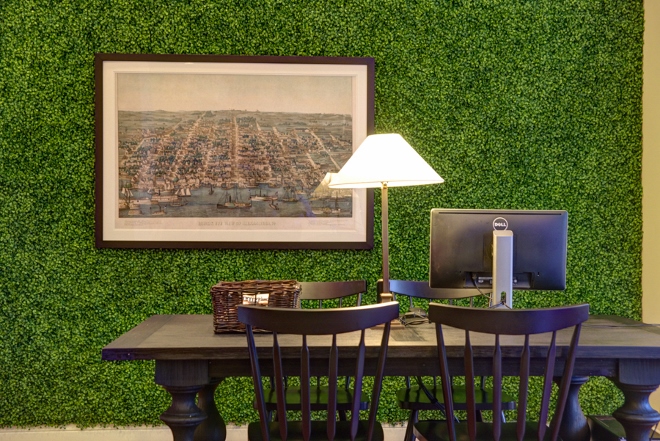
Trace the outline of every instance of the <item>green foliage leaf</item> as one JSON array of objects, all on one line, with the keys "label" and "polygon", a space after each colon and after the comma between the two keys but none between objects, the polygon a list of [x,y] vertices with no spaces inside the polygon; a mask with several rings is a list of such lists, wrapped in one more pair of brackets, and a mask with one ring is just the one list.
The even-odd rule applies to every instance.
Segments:
[{"label": "green foliage leaf", "polygon": [[[269,279],[328,280],[368,279],[371,286],[366,301],[373,301],[380,270],[379,231],[374,251],[99,250],[94,247],[94,52],[332,56],[368,56],[376,58],[376,132],[400,132],[447,181],[443,185],[393,189],[390,193],[390,249],[392,278],[426,279],[428,270],[429,210],[434,207],[471,208],[566,209],[569,213],[568,290],[560,293],[516,293],[516,305],[523,307],[589,302],[593,313],[641,318],[641,108],[643,9],[640,1],[546,0],[349,0],[336,2],[316,0],[5,0],[0,3],[0,343],[0,426],[130,424],[159,424],[157,416],[169,406],[169,396],[153,382],[153,362],[108,363],[100,360],[101,348],[152,314],[211,313],[209,288],[219,280]],[[221,411],[227,422],[255,420],[248,379],[230,379],[219,385]],[[613,385],[597,381],[586,385],[580,397],[590,413],[608,413],[621,399]],[[388,379],[381,406],[381,419],[400,422],[406,416],[392,404],[393,390],[401,384],[400,379]],[[379,192],[375,208],[379,223]]]}]

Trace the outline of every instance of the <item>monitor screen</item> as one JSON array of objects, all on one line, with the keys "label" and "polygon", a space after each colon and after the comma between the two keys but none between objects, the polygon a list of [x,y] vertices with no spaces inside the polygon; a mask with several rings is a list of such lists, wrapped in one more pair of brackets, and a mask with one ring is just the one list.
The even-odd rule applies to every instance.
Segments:
[{"label": "monitor screen", "polygon": [[435,288],[454,288],[477,289],[481,292],[490,291],[492,287],[493,247],[493,230],[510,230],[513,234],[513,284],[512,289],[561,290],[566,288],[567,232],[568,215],[566,211],[554,210],[481,210],[457,209],[432,209],[431,214],[430,251],[430,287]]}]

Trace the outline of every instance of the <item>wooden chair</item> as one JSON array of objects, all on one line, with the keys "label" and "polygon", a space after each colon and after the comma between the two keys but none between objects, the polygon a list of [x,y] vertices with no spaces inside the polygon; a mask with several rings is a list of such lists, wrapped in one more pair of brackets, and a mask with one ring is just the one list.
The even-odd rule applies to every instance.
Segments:
[{"label": "wooden chair", "polygon": [[313,300],[318,301],[318,307],[323,308],[323,301],[339,299],[339,307],[341,307],[344,299],[351,296],[356,296],[356,306],[361,306],[362,294],[366,292],[367,288],[367,284],[365,280],[355,280],[351,281],[314,282],[299,282],[301,289],[299,297],[301,301],[308,300]]},{"label": "wooden chair", "polygon": [[[307,303],[318,303],[318,308],[322,308],[325,301],[338,299],[339,307],[341,307],[345,298],[355,296],[355,306],[361,306],[362,295],[367,289],[367,284],[365,280],[355,280],[351,281],[311,282],[299,282],[301,289],[299,298],[305,307]],[[341,419],[345,420],[347,411],[351,410],[353,395],[350,377],[346,377],[342,388],[337,390],[337,400],[338,414]],[[311,410],[325,410],[327,406],[329,393],[328,386],[321,384],[321,378],[316,376],[315,383],[311,385]],[[300,410],[300,386],[289,386],[285,379],[285,396],[288,410]],[[267,411],[272,414],[277,408],[277,396],[273,384],[265,390],[265,400]],[[364,392],[360,400],[360,410],[366,410],[369,406],[369,398]]]},{"label": "wooden chair", "polygon": [[[431,300],[448,300],[451,304],[454,300],[468,298],[472,307],[472,298],[475,294],[472,290],[460,289],[446,289],[430,288],[428,281],[390,280],[390,291],[395,295],[404,295],[409,297],[409,311],[401,317],[403,323],[413,323],[426,322],[426,311],[413,306],[413,298],[419,298]],[[417,384],[412,386],[410,377],[405,377],[406,387],[396,391],[396,395],[399,407],[410,411],[405,434],[404,441],[410,441],[414,440],[413,429],[414,424],[418,419],[419,412],[423,410],[438,410],[444,401],[441,389],[434,378],[432,384],[424,384],[420,378],[416,378]],[[493,396],[492,389],[485,386],[483,377],[479,377],[478,381],[479,387],[476,391],[475,398],[478,419],[481,419],[481,411],[493,410]],[[453,385],[453,402],[455,410],[465,410],[467,405],[466,396],[466,388],[462,385]],[[515,398],[507,394],[502,394],[502,410],[515,410]],[[378,292],[382,291],[382,281],[378,282]]]},{"label": "wooden chair", "polygon": [[[378,441],[383,439],[382,426],[375,420],[382,383],[390,329],[390,322],[399,315],[399,306],[395,301],[373,305],[357,307],[318,309],[267,308],[256,306],[238,306],[238,320],[245,324],[252,369],[252,374],[260,422],[248,424],[248,437],[250,441],[328,439]],[[336,415],[339,367],[345,363],[354,363],[354,392],[349,421],[338,421],[334,418],[326,418],[322,421],[312,421],[311,394],[310,381],[313,374],[327,375],[330,391],[326,408],[328,415]],[[365,365],[366,344],[365,339],[366,329],[385,324],[384,326],[368,331],[382,334],[368,420],[360,420],[360,403]],[[300,395],[301,421],[289,421],[287,417],[288,406],[284,397],[286,392],[283,377],[295,373],[288,370],[294,370],[300,377],[301,390]],[[272,366],[277,400],[277,421],[271,421],[266,408],[262,378],[262,370],[266,366]],[[320,367],[312,361],[310,354],[316,353],[315,342],[321,334],[331,336],[332,343],[328,353],[328,366]],[[272,348],[256,347],[253,327],[272,331]],[[357,331],[355,347],[337,347],[337,334]],[[273,354],[270,361],[264,354],[269,352]],[[312,366],[322,371],[312,373]],[[282,335],[291,333],[297,336]],[[328,340],[323,339],[325,347]],[[293,350],[294,345],[300,348]]]},{"label": "wooden chair", "polygon": [[[414,435],[423,441],[490,440],[557,440],[568,394],[582,322],[588,319],[589,304],[532,310],[481,309],[432,304],[429,309],[429,320],[436,324],[436,331],[443,393],[447,419],[442,421],[419,421],[414,426]],[[495,417],[491,423],[477,422],[474,382],[476,359],[483,363],[484,358],[492,360],[494,414],[498,414],[501,409],[503,367],[502,362],[502,353],[512,351],[505,345],[514,338],[517,346],[524,342],[520,358],[519,385],[516,422],[506,423]],[[455,330],[464,330],[464,367],[467,386],[467,421],[455,423],[450,375],[445,341],[451,338],[460,338],[461,332]],[[543,375],[542,396],[538,423],[527,421],[527,409],[530,373]],[[557,371],[555,367],[564,364],[553,416],[548,428],[547,424],[553,380]],[[551,332],[551,340],[540,348],[538,343],[530,344],[530,339],[536,340],[533,335]],[[570,337],[569,351],[556,350],[557,339],[566,340]],[[572,327],[572,335],[569,331],[558,337],[558,331]],[[545,364],[542,373],[536,363],[544,360]],[[491,334],[491,337],[473,335],[475,333]],[[539,372],[531,372],[532,368]]]}]

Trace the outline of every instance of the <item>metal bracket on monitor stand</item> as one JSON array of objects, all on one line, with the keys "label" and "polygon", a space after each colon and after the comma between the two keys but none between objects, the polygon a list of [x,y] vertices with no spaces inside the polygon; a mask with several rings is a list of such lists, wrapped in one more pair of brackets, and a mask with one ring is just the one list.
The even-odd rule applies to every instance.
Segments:
[{"label": "metal bracket on monitor stand", "polygon": [[509,230],[493,230],[493,277],[492,281],[493,291],[490,306],[494,307],[502,304],[502,297],[504,294],[504,303],[508,308],[512,308],[513,273],[513,232]]}]

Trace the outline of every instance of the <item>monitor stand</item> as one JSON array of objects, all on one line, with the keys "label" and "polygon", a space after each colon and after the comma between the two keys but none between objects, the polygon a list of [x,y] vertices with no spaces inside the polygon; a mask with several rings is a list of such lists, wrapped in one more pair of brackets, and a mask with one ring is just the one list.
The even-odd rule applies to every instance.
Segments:
[{"label": "monitor stand", "polygon": [[501,305],[504,300],[504,305],[509,308],[513,307],[512,301],[513,281],[513,232],[509,230],[493,230],[493,275],[492,284],[493,290],[490,303],[491,308]]}]

